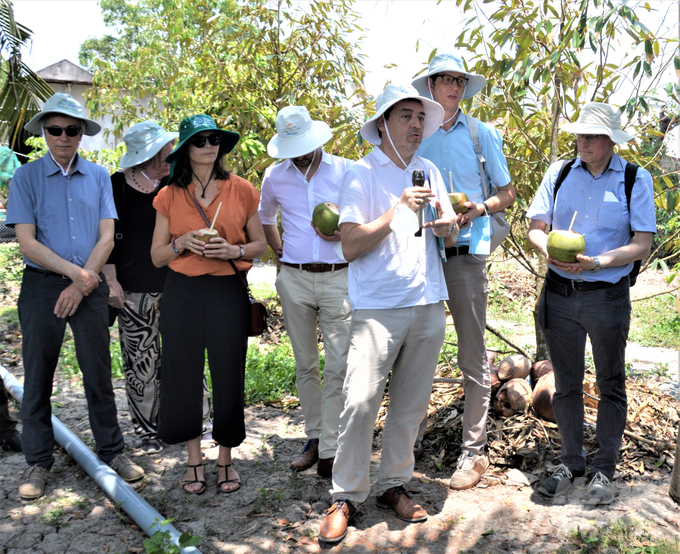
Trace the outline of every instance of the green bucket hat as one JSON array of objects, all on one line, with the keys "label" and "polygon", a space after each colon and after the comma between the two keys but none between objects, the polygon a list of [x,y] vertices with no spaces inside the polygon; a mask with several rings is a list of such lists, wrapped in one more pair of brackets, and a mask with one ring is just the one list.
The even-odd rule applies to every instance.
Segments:
[{"label": "green bucket hat", "polygon": [[218,128],[215,123],[212,117],[204,114],[198,114],[183,119],[179,128],[179,141],[170,154],[166,157],[165,161],[171,164],[169,178],[172,179],[177,160],[178,153],[190,138],[199,133],[206,131],[215,131],[221,135],[223,141],[220,146],[220,152],[228,153],[232,151],[240,139],[239,133]]}]

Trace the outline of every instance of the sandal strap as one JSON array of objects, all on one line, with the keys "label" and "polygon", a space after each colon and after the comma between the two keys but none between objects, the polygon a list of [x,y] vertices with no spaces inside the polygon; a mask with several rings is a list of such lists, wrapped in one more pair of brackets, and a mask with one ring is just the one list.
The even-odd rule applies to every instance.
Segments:
[{"label": "sandal strap", "polygon": [[190,484],[197,483],[206,484],[206,480],[204,479],[198,479],[197,472],[197,468],[199,467],[203,467],[203,463],[194,465],[187,464],[187,468],[193,469],[194,473],[194,480],[189,480],[183,479],[180,481],[184,484]]},{"label": "sandal strap", "polygon": [[[217,487],[220,488],[222,484],[235,482],[236,483],[241,483],[240,477],[232,479],[226,479],[219,481],[218,480]],[[225,470],[225,477],[228,477],[228,468],[233,466],[232,462],[229,464],[222,465],[220,464],[216,464],[218,469],[219,468],[224,468]]]}]

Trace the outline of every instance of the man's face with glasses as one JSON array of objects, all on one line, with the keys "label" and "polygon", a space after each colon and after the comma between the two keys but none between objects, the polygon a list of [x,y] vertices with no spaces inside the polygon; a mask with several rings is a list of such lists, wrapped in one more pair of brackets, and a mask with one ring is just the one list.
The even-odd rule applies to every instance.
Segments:
[{"label": "man's face with glasses", "polygon": [[607,162],[613,154],[614,144],[608,135],[586,134],[576,134],[577,143],[579,154],[582,160],[588,164],[593,164],[597,165]]},{"label": "man's face with glasses", "polygon": [[84,122],[81,120],[64,115],[48,115],[42,122],[46,142],[49,149],[53,156],[59,161],[69,163],[77,151],[81,140]]},{"label": "man's face with glasses", "polygon": [[431,76],[429,81],[433,99],[437,102],[442,105],[447,113],[454,112],[458,109],[465,88],[469,80],[464,74],[457,72],[444,72]]}]

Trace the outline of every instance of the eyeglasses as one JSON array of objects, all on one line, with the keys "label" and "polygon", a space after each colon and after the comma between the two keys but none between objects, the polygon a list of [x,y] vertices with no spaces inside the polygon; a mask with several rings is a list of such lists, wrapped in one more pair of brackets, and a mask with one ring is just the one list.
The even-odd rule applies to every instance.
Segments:
[{"label": "eyeglasses", "polygon": [[199,135],[195,136],[190,139],[190,143],[194,146],[198,148],[203,148],[207,141],[213,146],[217,146],[221,144],[222,137],[218,134],[212,134],[208,136]]},{"label": "eyeglasses", "polygon": [[466,86],[469,81],[469,79],[465,77],[456,77],[446,74],[434,75],[435,82],[437,78],[442,81],[445,86],[450,86],[455,82],[458,87],[462,88]]},{"label": "eyeglasses", "polygon": [[592,144],[598,141],[604,135],[586,134],[577,134],[577,140],[584,140],[588,142],[590,144]]},{"label": "eyeglasses", "polygon": [[73,126],[68,126],[64,128],[59,126],[52,126],[44,128],[51,136],[60,137],[64,131],[68,137],[74,137],[80,134],[83,128],[79,127]]}]

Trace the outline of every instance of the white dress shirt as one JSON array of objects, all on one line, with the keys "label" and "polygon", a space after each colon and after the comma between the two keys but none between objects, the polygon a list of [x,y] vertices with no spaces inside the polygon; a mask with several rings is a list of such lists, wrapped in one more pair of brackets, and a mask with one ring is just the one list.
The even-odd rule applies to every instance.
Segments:
[{"label": "white dress shirt", "polygon": [[[402,308],[435,303],[449,299],[436,239],[431,229],[423,229],[422,237],[416,237],[411,233],[400,233],[392,232],[372,251],[349,264],[349,296],[354,309],[381,309]],[[430,202],[440,201],[443,212],[452,214],[453,210],[441,175],[433,163],[416,155],[405,170],[396,166],[380,149],[376,149],[354,165],[345,173],[340,202],[340,222],[369,223],[397,204],[404,190],[412,185],[412,173],[414,169],[424,169],[427,180],[436,197]]]},{"label": "white dress shirt", "polygon": [[322,158],[317,170],[308,182],[290,159],[266,169],[261,191],[259,214],[263,225],[277,225],[277,213],[280,207],[283,230],[283,254],[280,261],[294,264],[315,263],[324,263],[333,264],[347,262],[334,248],[337,242],[329,242],[318,236],[311,225],[313,210],[319,203],[328,202],[338,204],[343,175],[353,161],[322,152]]}]

